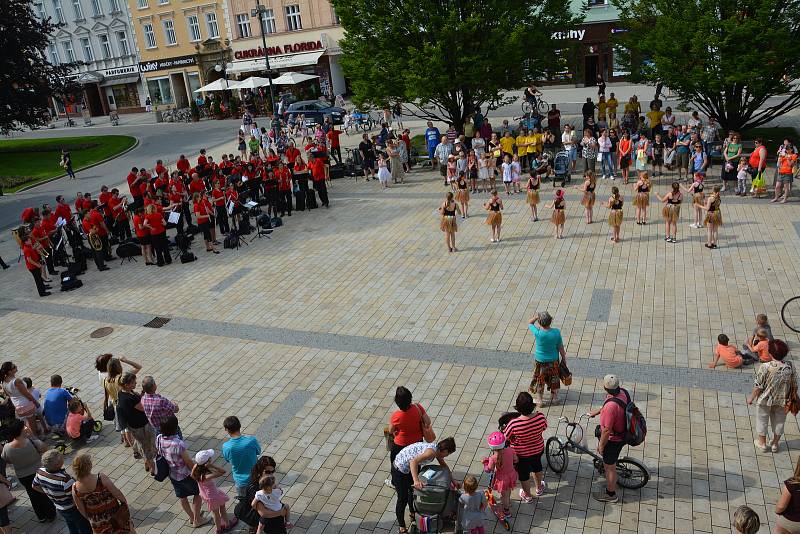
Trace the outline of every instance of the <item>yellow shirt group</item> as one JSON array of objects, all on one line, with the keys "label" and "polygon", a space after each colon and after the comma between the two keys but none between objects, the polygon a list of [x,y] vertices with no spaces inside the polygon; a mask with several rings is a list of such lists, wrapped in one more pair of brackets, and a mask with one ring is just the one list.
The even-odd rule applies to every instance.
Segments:
[{"label": "yellow shirt group", "polygon": [[513,148],[515,144],[515,139],[509,136],[505,138],[505,136],[500,139],[500,143],[503,153],[513,154]]},{"label": "yellow shirt group", "polygon": [[666,113],[662,111],[652,110],[647,113],[646,115],[649,121],[650,128],[654,128],[661,124],[661,118]]},{"label": "yellow shirt group", "polygon": [[618,102],[616,98],[609,98],[605,103],[606,111],[610,113],[617,113],[618,106]]}]

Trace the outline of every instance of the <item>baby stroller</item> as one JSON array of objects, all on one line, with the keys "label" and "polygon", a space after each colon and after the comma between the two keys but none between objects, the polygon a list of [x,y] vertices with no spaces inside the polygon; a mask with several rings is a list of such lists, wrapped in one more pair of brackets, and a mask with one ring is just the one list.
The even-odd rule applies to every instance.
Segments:
[{"label": "baby stroller", "polygon": [[439,465],[430,465],[420,468],[419,477],[425,484],[422,489],[414,489],[413,496],[414,509],[417,514],[416,520],[409,530],[413,533],[442,532],[445,522],[452,522],[456,520],[459,492],[454,489],[454,485],[450,471]]},{"label": "baby stroller", "polygon": [[555,188],[557,180],[561,180],[561,187],[564,187],[566,183],[571,182],[570,171],[570,164],[571,164],[569,152],[563,150],[556,153],[552,165],[554,174],[553,179],[553,185]]}]

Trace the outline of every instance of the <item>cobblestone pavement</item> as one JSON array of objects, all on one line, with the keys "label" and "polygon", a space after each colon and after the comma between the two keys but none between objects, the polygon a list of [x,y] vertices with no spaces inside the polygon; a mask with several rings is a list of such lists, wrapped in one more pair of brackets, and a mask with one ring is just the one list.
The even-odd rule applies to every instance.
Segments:
[{"label": "cobblestone pavement", "polygon": [[[299,516],[294,532],[395,532],[393,491],[382,484],[389,470],[381,432],[393,408],[392,391],[397,384],[408,385],[432,416],[438,436],[454,435],[459,448],[453,461],[457,477],[480,473],[480,459],[487,454],[484,438],[529,382],[531,341],[526,321],[534,312],[548,309],[563,332],[576,377],[561,405],[544,408],[550,427],[545,436],[555,435],[559,416],[574,418],[603,401],[598,378],[612,369],[631,390],[650,423],[647,442],[626,453],[645,462],[653,477],[640,491],[625,491],[620,503],[605,506],[590,499],[591,490],[603,484],[587,458],[573,454],[564,477],[546,471],[549,492],[533,504],[514,504],[513,532],[730,532],[732,510],[744,503],[758,511],[768,532],[781,482],[790,475],[800,442],[796,420],[790,417],[779,454],[757,454],[753,447],[754,412],[743,403],[753,371],[707,370],[715,337],[723,331],[739,343],[751,331],[754,313],[768,312],[774,332],[796,350],[799,338],[781,325],[778,312],[798,277],[798,203],[776,206],[761,200],[725,198],[719,251],[704,249],[704,230],[689,230],[689,206],[684,206],[677,244],[665,244],[657,208],[648,226],[633,225],[628,190],[621,244],[610,244],[605,208],[596,207],[596,224],[584,225],[576,192],[568,194],[566,239],[554,240],[546,212],[533,224],[522,195],[505,198],[503,242],[491,245],[480,205],[486,195],[474,195],[469,219],[459,221],[458,253],[446,253],[435,210],[444,190],[438,176],[416,170],[407,183],[380,192],[372,181],[334,180],[330,208],[295,214],[268,239],[214,257],[195,245],[198,262],[161,268],[111,262],[111,272],[87,271],[82,290],[38,299],[29,276],[19,265],[0,276],[0,316],[3,322],[3,354],[43,390],[51,373],[58,372],[99,412],[102,397],[92,365],[96,354],[110,352],[138,360],[159,382],[160,392],[181,404],[180,422],[191,450],[221,446],[223,417],[235,413],[276,459],[288,502]],[[169,485],[152,481],[108,427],[88,449],[100,470],[110,475],[130,499],[139,533],[192,532]],[[60,524],[43,527],[35,522],[24,492],[14,491],[19,499],[11,508],[12,523],[19,532],[59,532]],[[101,325],[115,328],[109,337],[93,340],[88,335]],[[155,316],[172,318],[162,329],[142,326]],[[597,206],[609,194],[611,182],[600,181]],[[488,532],[499,531],[493,519],[487,516]],[[656,191],[664,192],[666,179],[657,179]],[[232,495],[232,481],[225,479],[222,487]]]}]

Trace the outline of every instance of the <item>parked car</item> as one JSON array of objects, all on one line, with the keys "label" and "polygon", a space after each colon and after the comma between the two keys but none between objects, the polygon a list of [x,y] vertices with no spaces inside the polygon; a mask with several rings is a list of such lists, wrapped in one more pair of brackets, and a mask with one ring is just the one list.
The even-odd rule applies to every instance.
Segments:
[{"label": "parked car", "polygon": [[295,117],[301,114],[305,117],[306,123],[323,123],[325,118],[329,117],[333,125],[339,125],[343,124],[346,113],[344,109],[339,107],[333,106],[318,100],[308,100],[295,102],[289,105],[286,114],[286,118]]}]

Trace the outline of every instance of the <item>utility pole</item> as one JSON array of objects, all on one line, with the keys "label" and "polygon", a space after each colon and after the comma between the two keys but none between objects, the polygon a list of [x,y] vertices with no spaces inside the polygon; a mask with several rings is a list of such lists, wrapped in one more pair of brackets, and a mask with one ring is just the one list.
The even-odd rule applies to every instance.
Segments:
[{"label": "utility pole", "polygon": [[272,82],[273,74],[270,67],[269,56],[267,49],[266,36],[264,21],[264,14],[267,8],[261,5],[260,0],[256,0],[256,9],[251,12],[251,16],[258,16],[261,31],[262,43],[264,51],[264,55],[266,71],[269,82],[270,103],[273,115],[271,123],[271,129],[273,133],[273,143],[277,143],[280,124],[275,103],[273,84]]}]

